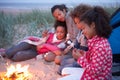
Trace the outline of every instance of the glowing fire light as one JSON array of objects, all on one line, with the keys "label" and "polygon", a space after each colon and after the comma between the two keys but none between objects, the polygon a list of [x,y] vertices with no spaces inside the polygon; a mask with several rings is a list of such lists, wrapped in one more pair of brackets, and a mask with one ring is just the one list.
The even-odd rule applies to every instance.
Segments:
[{"label": "glowing fire light", "polygon": [[22,67],[20,66],[22,65],[18,64],[15,66],[11,65],[8,69],[7,67],[7,71],[3,79],[2,77],[2,80],[29,80],[27,79],[31,78],[31,75],[28,71],[28,67],[30,66],[27,65]]}]

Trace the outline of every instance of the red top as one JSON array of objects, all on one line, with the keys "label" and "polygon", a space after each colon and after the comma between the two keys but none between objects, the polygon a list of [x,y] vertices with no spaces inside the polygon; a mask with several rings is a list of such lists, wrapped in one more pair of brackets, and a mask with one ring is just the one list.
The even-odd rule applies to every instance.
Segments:
[{"label": "red top", "polygon": [[88,46],[89,50],[84,54],[87,54],[83,56],[78,59],[78,62],[85,70],[82,76],[81,80],[112,80],[111,72],[112,64],[112,53],[108,40],[105,38],[100,37],[96,36],[92,38],[93,39],[88,40]]},{"label": "red top", "polygon": [[42,49],[41,47],[38,51],[39,54],[45,53],[49,51],[53,51],[61,49],[56,46],[58,45],[62,42],[64,41],[62,40],[58,40],[55,42],[53,42],[53,38],[56,36],[54,36],[55,34],[54,33],[50,33],[50,34],[45,44],[42,44]]}]

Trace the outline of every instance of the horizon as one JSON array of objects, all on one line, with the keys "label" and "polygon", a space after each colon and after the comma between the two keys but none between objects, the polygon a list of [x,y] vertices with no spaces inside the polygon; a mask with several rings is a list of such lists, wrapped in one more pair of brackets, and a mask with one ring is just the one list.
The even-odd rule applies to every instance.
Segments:
[{"label": "horizon", "polygon": [[103,0],[105,1],[101,0],[85,0],[87,1],[83,0],[41,0],[43,1],[39,0],[18,0],[20,1],[16,0],[0,0],[0,3],[4,2],[7,3],[15,2],[16,3],[32,3],[30,2],[34,3],[38,2],[36,3],[45,3],[43,2],[48,3],[73,3],[86,2],[105,2],[103,3],[112,2],[120,2],[120,0]]},{"label": "horizon", "polygon": [[19,0],[21,1],[15,0],[1,0],[0,3],[0,8],[18,8],[22,9],[27,8],[25,9],[38,8],[50,8],[54,5],[59,4],[65,4],[66,6],[71,8],[77,5],[82,4],[86,4],[94,6],[98,5],[99,6],[103,6],[110,7],[108,6],[112,7],[110,6],[114,7],[118,6],[119,8],[120,4],[120,0],[113,0],[115,1],[111,0],[104,0],[106,1],[98,0],[91,0],[93,1],[89,0],[85,1],[86,0],[59,0],[61,1],[55,0],[41,0],[43,1],[39,0]]}]

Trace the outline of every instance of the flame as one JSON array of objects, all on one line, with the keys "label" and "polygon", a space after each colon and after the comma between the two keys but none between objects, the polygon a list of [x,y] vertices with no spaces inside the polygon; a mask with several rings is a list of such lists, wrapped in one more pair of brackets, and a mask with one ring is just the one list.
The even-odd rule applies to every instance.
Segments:
[{"label": "flame", "polygon": [[27,80],[32,77],[30,73],[29,74],[28,69],[29,65],[23,66],[23,67],[19,64],[15,65],[17,66],[9,65],[11,66],[7,68],[7,71],[4,78],[1,80]]}]

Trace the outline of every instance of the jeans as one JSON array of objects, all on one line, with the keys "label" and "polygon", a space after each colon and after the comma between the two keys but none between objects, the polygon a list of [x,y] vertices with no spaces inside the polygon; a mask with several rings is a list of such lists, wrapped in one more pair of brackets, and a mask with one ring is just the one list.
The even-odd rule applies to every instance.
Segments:
[{"label": "jeans", "polygon": [[6,56],[10,59],[14,61],[22,61],[34,58],[35,57],[39,54],[37,54],[36,46],[29,44],[25,42],[21,42],[21,43],[10,48],[6,50]]},{"label": "jeans", "polygon": [[[66,67],[81,67],[73,57],[72,54],[72,48],[71,51],[68,51],[70,52],[65,55],[64,56],[60,64],[60,66],[58,70],[58,74],[61,74],[62,69]],[[78,43],[77,39],[76,42],[74,46],[74,48],[81,49],[80,43]],[[83,49],[84,51],[84,48]]]}]

